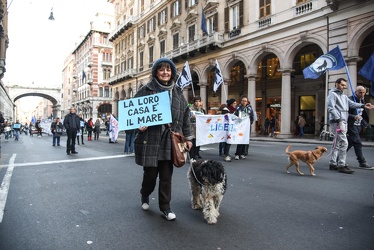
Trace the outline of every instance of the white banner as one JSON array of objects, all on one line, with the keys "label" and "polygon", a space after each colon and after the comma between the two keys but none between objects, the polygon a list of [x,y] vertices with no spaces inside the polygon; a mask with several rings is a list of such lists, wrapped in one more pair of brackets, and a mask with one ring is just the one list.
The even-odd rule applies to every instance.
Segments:
[{"label": "white banner", "polygon": [[240,118],[234,115],[230,114],[224,115],[196,115],[196,144],[197,146],[216,143],[222,142],[226,142],[230,144],[249,144],[250,136],[250,121],[249,117]]}]

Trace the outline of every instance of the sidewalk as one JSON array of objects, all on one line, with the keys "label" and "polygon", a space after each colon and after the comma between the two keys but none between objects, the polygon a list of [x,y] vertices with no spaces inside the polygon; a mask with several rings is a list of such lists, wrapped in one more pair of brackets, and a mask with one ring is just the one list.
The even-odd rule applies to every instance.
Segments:
[{"label": "sidewalk", "polygon": [[[306,135],[302,138],[296,137],[297,136],[290,138],[284,138],[270,137],[261,135],[257,135],[252,137],[251,137],[250,141],[264,141],[277,142],[294,143],[292,144],[299,143],[310,143],[322,145],[332,145],[332,141],[328,141],[324,140],[320,141],[318,136],[310,135]],[[366,147],[374,147],[374,141],[366,141],[365,138],[361,138],[363,146]],[[124,143],[125,139],[125,134],[122,130],[119,134],[117,141],[120,143]]]},{"label": "sidewalk", "polygon": [[[331,145],[333,141],[328,141],[324,140],[320,141],[318,136],[310,135],[306,135],[302,138],[296,137],[297,136],[290,138],[281,138],[264,136],[260,135],[256,135],[256,136],[251,137],[251,141],[264,141],[277,142],[298,143],[310,143],[324,145]],[[366,147],[374,147],[374,142],[372,141],[366,141],[365,138],[361,138],[363,146]]]}]

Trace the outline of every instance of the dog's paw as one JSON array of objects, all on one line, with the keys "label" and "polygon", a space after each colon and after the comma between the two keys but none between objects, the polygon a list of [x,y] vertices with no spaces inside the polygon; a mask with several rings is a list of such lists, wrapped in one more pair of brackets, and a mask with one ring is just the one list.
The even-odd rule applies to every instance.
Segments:
[{"label": "dog's paw", "polygon": [[302,176],[305,174],[303,173],[298,173]]},{"label": "dog's paw", "polygon": [[207,224],[212,225],[216,224],[217,222],[217,218],[210,218],[208,219],[207,220]]},{"label": "dog's paw", "polygon": [[199,204],[193,204],[192,207],[192,209],[197,210],[202,209],[202,206]]},{"label": "dog's paw", "polygon": [[285,172],[288,174],[290,174],[290,172],[288,171]]},{"label": "dog's paw", "polygon": [[315,176],[316,176],[314,173],[310,175]]}]

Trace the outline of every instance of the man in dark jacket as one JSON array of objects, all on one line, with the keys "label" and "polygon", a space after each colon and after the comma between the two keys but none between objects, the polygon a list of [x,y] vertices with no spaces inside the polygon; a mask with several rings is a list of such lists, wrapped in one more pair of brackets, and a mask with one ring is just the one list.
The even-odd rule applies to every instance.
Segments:
[{"label": "man in dark jacket", "polygon": [[[362,144],[361,140],[360,135],[362,128],[367,126],[369,122],[369,118],[365,109],[361,108],[353,109],[355,108],[349,108],[348,127],[348,145],[347,152],[353,146],[359,164],[359,168],[372,170],[374,167],[369,166],[366,161],[363,155],[362,150]],[[362,86],[357,86],[354,98],[350,95],[349,99],[358,103],[364,104],[364,97],[366,93],[366,89]]]},{"label": "man in dark jacket", "polygon": [[66,130],[67,138],[67,147],[66,145],[68,155],[72,154],[76,154],[78,153],[75,149],[75,142],[77,134],[77,131],[81,130],[80,129],[80,120],[78,116],[76,114],[76,109],[73,107],[70,108],[70,113],[65,116],[63,124]]}]

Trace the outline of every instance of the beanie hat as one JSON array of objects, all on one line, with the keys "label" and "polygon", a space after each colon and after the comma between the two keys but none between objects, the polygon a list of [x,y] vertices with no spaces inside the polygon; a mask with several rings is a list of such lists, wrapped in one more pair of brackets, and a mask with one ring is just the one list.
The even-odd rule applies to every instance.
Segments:
[{"label": "beanie hat", "polygon": [[156,78],[157,74],[157,66],[162,63],[168,63],[170,66],[172,73],[171,79],[174,80],[176,77],[177,73],[177,69],[175,65],[170,59],[166,58],[161,58],[157,60],[153,63],[152,70],[152,77],[155,78]]},{"label": "beanie hat", "polygon": [[233,104],[236,100],[232,98],[226,101],[227,102],[227,106],[228,104],[229,106]]}]

